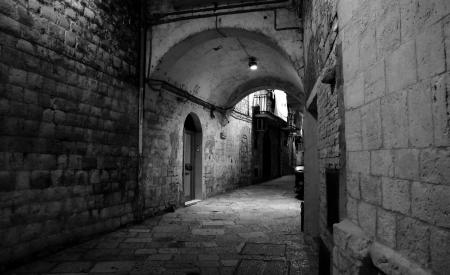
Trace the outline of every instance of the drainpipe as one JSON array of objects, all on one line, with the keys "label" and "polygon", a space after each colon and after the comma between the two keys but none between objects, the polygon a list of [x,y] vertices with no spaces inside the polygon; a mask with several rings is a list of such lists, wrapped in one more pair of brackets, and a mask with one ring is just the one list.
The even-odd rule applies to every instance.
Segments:
[{"label": "drainpipe", "polygon": [[138,125],[139,129],[138,136],[138,173],[136,189],[135,196],[135,209],[134,214],[136,223],[143,221],[144,217],[145,200],[144,195],[143,170],[143,140],[144,106],[145,84],[145,62],[146,58],[145,54],[146,38],[146,22],[145,15],[146,9],[145,0],[140,0],[139,33],[139,85],[138,108]]}]

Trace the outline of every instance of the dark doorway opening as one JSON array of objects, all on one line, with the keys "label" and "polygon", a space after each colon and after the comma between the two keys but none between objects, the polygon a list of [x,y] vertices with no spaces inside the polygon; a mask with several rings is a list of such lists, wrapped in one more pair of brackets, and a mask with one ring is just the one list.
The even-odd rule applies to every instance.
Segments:
[{"label": "dark doorway opening", "polygon": [[333,233],[333,224],[338,223],[340,219],[339,214],[339,169],[326,169],[326,187],[327,209],[327,226],[329,231]]},{"label": "dark doorway opening", "polygon": [[194,114],[189,114],[186,119],[184,124],[183,139],[183,187],[184,201],[188,201],[201,198],[202,194],[202,185],[201,181],[202,169],[201,153],[202,143],[202,133],[199,118]]},{"label": "dark doorway opening", "polygon": [[331,253],[321,239],[319,242],[319,275],[330,275],[331,273]]}]

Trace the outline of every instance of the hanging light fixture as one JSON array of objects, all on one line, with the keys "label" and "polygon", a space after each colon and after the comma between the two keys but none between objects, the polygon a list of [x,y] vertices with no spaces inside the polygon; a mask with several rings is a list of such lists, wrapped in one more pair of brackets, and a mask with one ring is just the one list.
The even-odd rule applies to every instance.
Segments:
[{"label": "hanging light fixture", "polygon": [[258,69],[258,67],[257,62],[255,57],[249,57],[249,63],[248,63],[250,70],[254,71]]}]

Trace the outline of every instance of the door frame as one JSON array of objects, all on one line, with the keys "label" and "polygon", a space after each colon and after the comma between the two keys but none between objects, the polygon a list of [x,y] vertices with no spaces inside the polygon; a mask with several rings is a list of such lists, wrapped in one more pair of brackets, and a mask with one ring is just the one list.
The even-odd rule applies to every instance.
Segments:
[{"label": "door frame", "polygon": [[[196,163],[195,148],[196,144],[195,140],[196,138],[196,133],[193,131],[188,130],[184,129],[183,134],[183,164],[182,168],[183,174],[183,188],[184,200],[188,200],[187,201],[195,199],[195,187],[196,171],[195,171]],[[190,148],[191,160],[190,158],[191,163],[190,164],[195,168],[190,171],[190,187],[189,185],[190,191],[190,198],[185,197],[185,186],[184,182],[185,178],[185,153],[186,141],[185,137],[186,135],[190,135],[191,137]]]},{"label": "door frame", "polygon": [[[194,113],[189,113],[186,117],[183,124],[182,133],[182,170],[182,189],[183,196],[182,200],[185,201],[184,192],[184,145],[184,135],[186,131],[193,133],[192,149],[191,153],[193,158],[193,165],[191,185],[194,193],[191,193],[191,199],[201,199],[204,197],[203,190],[203,184],[202,175],[203,167],[202,163],[203,155],[203,138],[201,124],[198,116]],[[192,118],[195,129],[191,130],[185,130],[185,123],[189,116]]]}]

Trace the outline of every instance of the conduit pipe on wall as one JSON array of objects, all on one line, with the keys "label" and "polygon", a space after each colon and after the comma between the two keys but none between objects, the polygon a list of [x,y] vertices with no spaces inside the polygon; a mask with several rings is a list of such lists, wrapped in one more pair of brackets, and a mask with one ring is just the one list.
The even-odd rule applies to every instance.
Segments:
[{"label": "conduit pipe on wall", "polygon": [[154,90],[159,91],[163,89],[176,95],[213,111],[217,111],[223,114],[232,109],[234,107],[228,108],[223,108],[208,102],[191,94],[188,92],[175,86],[167,81],[154,79],[148,79],[147,82],[150,87]]},{"label": "conduit pipe on wall", "polygon": [[146,43],[146,34],[147,28],[146,24],[145,11],[146,9],[145,0],[141,0],[140,3],[139,32],[139,84],[138,107],[138,169],[137,182],[135,192],[135,209],[134,213],[136,222],[141,222],[144,218],[144,212],[145,204],[143,180],[143,141],[144,107],[145,85],[145,74],[146,72],[145,67],[146,53],[145,49]]}]

